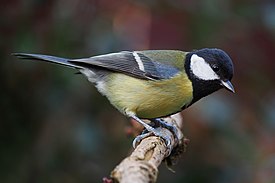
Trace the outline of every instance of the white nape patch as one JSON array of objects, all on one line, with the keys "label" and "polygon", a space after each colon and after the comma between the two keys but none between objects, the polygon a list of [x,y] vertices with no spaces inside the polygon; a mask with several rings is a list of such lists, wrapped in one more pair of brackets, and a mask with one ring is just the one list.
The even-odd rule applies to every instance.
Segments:
[{"label": "white nape patch", "polygon": [[220,79],[218,75],[214,72],[210,66],[203,58],[198,56],[199,55],[193,54],[191,57],[190,67],[194,75],[198,78],[204,80],[211,80]]},{"label": "white nape patch", "polygon": [[133,55],[135,59],[138,64],[140,70],[144,72],[145,72],[145,69],[142,61],[136,51],[135,52],[134,50]]}]

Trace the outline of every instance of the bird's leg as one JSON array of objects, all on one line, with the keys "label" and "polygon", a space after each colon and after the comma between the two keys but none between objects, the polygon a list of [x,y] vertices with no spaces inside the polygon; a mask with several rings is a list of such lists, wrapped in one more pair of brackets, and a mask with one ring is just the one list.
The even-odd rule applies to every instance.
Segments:
[{"label": "bird's leg", "polygon": [[142,125],[143,125],[145,129],[149,132],[155,131],[154,130],[154,128],[145,122],[140,119],[136,116],[132,114],[131,114],[128,116],[132,118],[141,124]]},{"label": "bird's leg", "polygon": [[145,130],[142,134],[138,136],[134,139],[133,143],[134,149],[138,143],[143,139],[147,137],[152,135],[153,134],[156,136],[161,137],[165,142],[169,150],[169,154],[170,154],[173,148],[172,142],[171,135],[167,134],[167,132],[161,128],[165,128],[169,130],[173,128],[171,127],[166,125],[166,126],[161,123],[157,120],[158,121],[152,121],[156,123],[157,124],[153,125],[158,127],[153,127],[143,121],[136,116],[134,115],[128,115],[132,118],[144,126]]}]

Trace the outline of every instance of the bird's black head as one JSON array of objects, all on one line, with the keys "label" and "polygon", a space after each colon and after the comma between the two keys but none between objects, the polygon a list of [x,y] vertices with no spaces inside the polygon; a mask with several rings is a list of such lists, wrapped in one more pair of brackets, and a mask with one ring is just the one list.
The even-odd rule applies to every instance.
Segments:
[{"label": "bird's black head", "polygon": [[189,78],[192,82],[193,86],[193,99],[192,104],[201,98],[206,96],[222,88],[225,88],[230,91],[234,93],[234,88],[230,81],[231,81],[234,72],[233,65],[231,58],[222,50],[213,48],[215,49],[204,48],[204,49],[197,50],[190,52],[186,55],[185,69]]}]

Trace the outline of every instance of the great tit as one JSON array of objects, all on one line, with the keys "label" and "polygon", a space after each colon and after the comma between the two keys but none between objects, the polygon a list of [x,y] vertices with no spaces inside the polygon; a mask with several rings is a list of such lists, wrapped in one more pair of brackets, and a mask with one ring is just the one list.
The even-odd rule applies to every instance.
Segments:
[{"label": "great tit", "polygon": [[233,64],[231,59],[223,50],[214,48],[205,48],[188,52],[173,50],[157,50],[135,51],[125,51],[78,59],[70,59],[38,54],[16,53],[14,55],[23,59],[31,59],[55,63],[78,69],[92,83],[93,83],[101,94],[107,97],[111,104],[122,113],[127,116],[134,119],[140,123],[149,131],[160,136],[156,129],[141,119],[148,119],[155,122],[163,123],[162,118],[178,112],[190,106],[200,99],[222,88],[234,92],[233,86],[230,82],[233,76]]}]

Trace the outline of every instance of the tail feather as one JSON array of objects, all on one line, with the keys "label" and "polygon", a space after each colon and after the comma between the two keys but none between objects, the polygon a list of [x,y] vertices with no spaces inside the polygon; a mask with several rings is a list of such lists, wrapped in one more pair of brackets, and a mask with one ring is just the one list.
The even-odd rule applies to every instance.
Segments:
[{"label": "tail feather", "polygon": [[28,59],[35,60],[44,61],[48,62],[62,65],[75,68],[78,69],[82,69],[83,67],[83,66],[75,64],[76,63],[70,63],[69,60],[70,59],[58,57],[46,55],[38,54],[19,53],[14,53],[11,55],[13,55],[21,59]]}]

